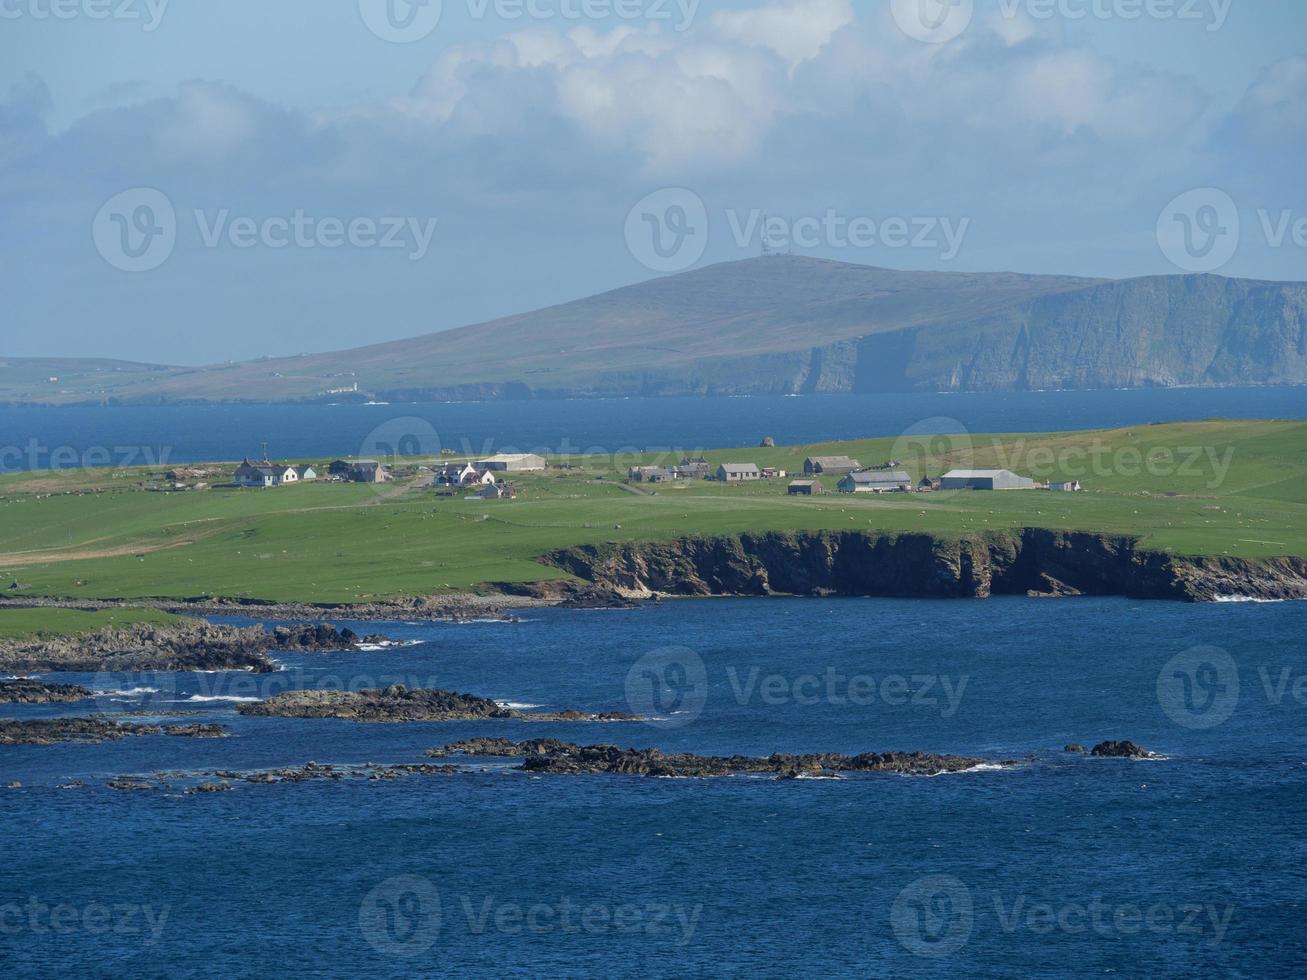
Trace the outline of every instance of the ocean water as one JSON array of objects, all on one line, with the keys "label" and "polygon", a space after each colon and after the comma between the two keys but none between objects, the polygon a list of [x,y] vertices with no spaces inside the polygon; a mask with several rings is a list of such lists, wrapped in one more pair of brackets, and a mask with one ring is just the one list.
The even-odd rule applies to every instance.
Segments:
[{"label": "ocean water", "polygon": [[[1000,599],[969,601],[850,599],[683,600],[629,611],[525,610],[519,623],[359,624],[409,643],[361,653],[286,656],[278,674],[47,675],[95,685],[104,709],[186,710],[230,726],[236,737],[207,741],[151,736],[92,746],[0,747],[0,799],[0,971],[9,976],[512,976],[1297,977],[1307,972],[1307,842],[1307,604],[1297,603],[1186,605],[1113,599]],[[919,750],[966,753],[1018,765],[933,777],[862,775],[826,780],[528,776],[492,759],[465,775],[238,786],[222,794],[109,790],[104,781],[119,774],[330,763],[421,762],[424,748],[478,735],[560,738],[711,753]],[[471,723],[372,724],[236,716],[236,701],[299,686],[366,687],[395,682],[450,688],[543,708],[628,709],[651,695],[647,676],[674,681],[689,678],[647,721],[609,724]],[[1062,747],[1130,737],[1160,755],[1148,761],[1090,758]],[[6,716],[86,713],[86,706],[6,707]]]},{"label": "ocean water", "polygon": [[395,450],[434,455],[442,446],[475,455],[494,451],[619,452],[754,446],[768,434],[781,445],[926,432],[984,433],[1099,428],[1214,417],[1259,419],[1307,417],[1307,387],[1273,388],[1167,389],[940,394],[874,394],[790,397],[682,398],[373,405],[227,405],[103,407],[0,407],[0,471],[83,465],[132,465],[238,459],[260,453],[265,441],[272,456],[291,459],[335,455],[385,455]]}]

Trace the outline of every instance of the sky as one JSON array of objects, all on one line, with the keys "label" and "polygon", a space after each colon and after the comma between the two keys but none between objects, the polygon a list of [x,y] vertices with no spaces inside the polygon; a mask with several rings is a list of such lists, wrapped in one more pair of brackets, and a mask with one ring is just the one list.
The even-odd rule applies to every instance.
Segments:
[{"label": "sky", "polygon": [[567,301],[664,274],[780,251],[893,268],[1125,277],[1188,272],[1289,280],[1307,279],[1307,5],[1292,0],[407,0],[0,0],[0,356],[101,356],[190,365],[345,348],[436,331]]}]

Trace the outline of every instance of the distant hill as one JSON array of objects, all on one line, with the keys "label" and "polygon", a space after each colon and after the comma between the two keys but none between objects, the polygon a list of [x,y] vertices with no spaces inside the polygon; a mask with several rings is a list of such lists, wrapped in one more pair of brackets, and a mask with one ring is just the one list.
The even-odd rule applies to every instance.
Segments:
[{"label": "distant hill", "polygon": [[115,401],[510,398],[641,395],[980,390],[1307,383],[1307,284],[1230,279],[1210,275],[1152,277],[1119,281],[997,273],[905,272],[796,256],[777,256],[726,263],[630,286],[554,307],[439,333],[346,351],[201,368],[171,368],[103,362],[0,361],[0,401]]}]

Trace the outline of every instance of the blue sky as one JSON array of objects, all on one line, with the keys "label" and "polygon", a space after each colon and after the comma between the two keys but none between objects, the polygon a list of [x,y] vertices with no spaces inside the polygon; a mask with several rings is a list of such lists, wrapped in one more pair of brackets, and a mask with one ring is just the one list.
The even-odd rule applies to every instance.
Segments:
[{"label": "blue sky", "polygon": [[[1301,280],[1307,270],[1307,6],[1294,0],[973,0],[731,0],[445,0],[420,8],[389,0],[0,0],[0,355],[105,355],[188,364],[338,348],[443,329],[591,294],[664,272],[759,254],[764,227],[777,249],[901,268],[1017,271],[1118,277],[1187,271]],[[1214,251],[1192,248],[1211,231],[1226,235]]]}]

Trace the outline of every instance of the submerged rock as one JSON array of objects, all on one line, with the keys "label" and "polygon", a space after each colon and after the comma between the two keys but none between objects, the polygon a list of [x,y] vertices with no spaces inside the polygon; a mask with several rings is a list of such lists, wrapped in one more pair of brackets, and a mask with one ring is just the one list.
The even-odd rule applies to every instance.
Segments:
[{"label": "submerged rock", "polygon": [[986,763],[985,759],[917,752],[868,753],[852,756],[835,753],[796,755],[778,753],[764,758],[741,756],[702,756],[689,753],[666,753],[655,748],[633,749],[609,745],[582,746],[553,739],[538,739],[521,742],[494,738],[481,738],[452,743],[426,752],[430,757],[469,756],[523,757],[522,769],[529,772],[559,774],[622,774],[671,777],[709,777],[756,773],[788,777],[832,775],[847,772],[878,772],[917,775],[926,775],[967,770]]},{"label": "submerged rock", "polygon": [[1071,753],[1084,753],[1087,751],[1085,747],[1078,743],[1069,743],[1064,748],[1064,752]]}]

